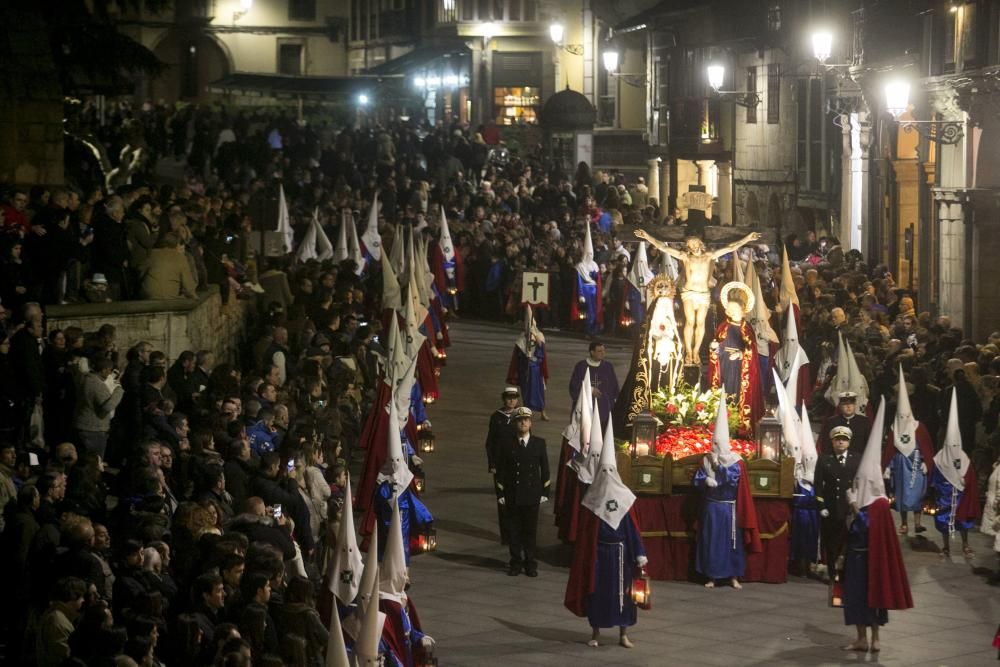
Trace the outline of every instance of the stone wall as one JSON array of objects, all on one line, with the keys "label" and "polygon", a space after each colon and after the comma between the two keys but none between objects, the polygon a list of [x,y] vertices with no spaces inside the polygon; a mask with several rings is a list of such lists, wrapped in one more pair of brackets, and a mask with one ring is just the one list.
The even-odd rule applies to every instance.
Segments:
[{"label": "stone wall", "polygon": [[185,350],[196,351],[206,349],[214,352],[218,363],[236,361],[240,347],[248,334],[255,311],[255,301],[231,298],[224,305],[217,286],[211,286],[194,300],[130,301],[105,304],[54,305],[47,308],[48,328],[80,327],[85,331],[94,331],[107,322],[117,327],[118,348],[123,351],[141,341],[146,341],[166,353],[171,364]]},{"label": "stone wall", "polygon": [[0,22],[5,28],[0,33],[0,181],[10,183],[55,185],[64,183],[63,110],[62,93],[51,51],[50,38],[40,14],[26,7],[14,7],[0,1]]}]

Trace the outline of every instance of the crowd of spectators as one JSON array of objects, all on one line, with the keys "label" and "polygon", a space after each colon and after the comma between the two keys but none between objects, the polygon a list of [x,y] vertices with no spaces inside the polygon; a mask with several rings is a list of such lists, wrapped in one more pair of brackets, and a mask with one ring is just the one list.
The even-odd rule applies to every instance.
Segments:
[{"label": "crowd of spectators", "polygon": [[[446,214],[465,273],[457,315],[511,321],[519,316],[521,271],[549,272],[551,304],[538,315],[543,327],[579,328],[570,317],[585,228],[590,224],[603,285],[605,335],[632,335],[622,312],[633,239],[617,232],[624,225],[674,225],[640,179],[593,171],[584,163],[569,174],[533,148],[502,162],[491,157],[497,129],[450,123],[357,128],[299,122],[290,116],[212,107],[135,107],[122,103],[99,124],[85,107],[78,122],[122,162],[95,182],[57,188],[5,188],[0,209],[0,503],[3,513],[0,554],[6,579],[1,621],[7,656],[38,665],[87,664],[321,664],[327,633],[313,602],[339,517],[346,469],[358,462],[357,441],[381,371],[384,352],[378,343],[381,284],[377,270],[357,275],[350,260],[293,262],[290,255],[264,258],[254,232],[273,228],[279,182],[288,201],[298,245],[315,210],[331,239],[345,209],[362,225],[377,191],[383,248],[390,249],[400,226],[410,226],[436,244],[441,212]],[[801,342],[812,361],[816,411],[823,412],[838,332],[850,341],[872,389],[870,399],[894,398],[898,363],[907,371],[914,413],[936,436],[943,428],[949,386],[957,387],[964,441],[985,476],[1000,444],[1000,334],[973,342],[951,319],[918,310],[915,296],[898,288],[886,267],[867,263],[857,251],[844,252],[835,238],[811,233],[785,238],[801,303]],[[94,332],[48,327],[45,311],[50,304],[193,297],[208,285],[219,285],[225,298],[257,299],[260,317],[234,359],[216,360],[209,350],[191,350],[172,360],[144,341],[119,350],[113,325]],[[774,310],[779,294],[778,247],[753,247],[766,303]],[[258,275],[265,267],[287,271],[291,298],[274,301],[259,296]],[[163,185],[156,166],[164,159],[187,163],[185,182]],[[661,256],[650,248],[651,265],[665,271]]]}]

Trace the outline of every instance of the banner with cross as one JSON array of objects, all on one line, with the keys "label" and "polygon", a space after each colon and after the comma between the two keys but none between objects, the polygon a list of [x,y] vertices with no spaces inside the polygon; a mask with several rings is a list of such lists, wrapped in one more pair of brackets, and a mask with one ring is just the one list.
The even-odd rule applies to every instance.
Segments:
[{"label": "banner with cross", "polygon": [[549,274],[538,272],[524,272],[522,275],[522,286],[521,293],[522,297],[521,306],[530,305],[533,307],[543,307],[547,308],[549,305]]}]

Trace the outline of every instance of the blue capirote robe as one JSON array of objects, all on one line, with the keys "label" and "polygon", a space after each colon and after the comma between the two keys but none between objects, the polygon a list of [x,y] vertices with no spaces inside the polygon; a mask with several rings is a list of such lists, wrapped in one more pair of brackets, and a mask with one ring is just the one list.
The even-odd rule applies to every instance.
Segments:
[{"label": "blue capirote robe", "polygon": [[810,482],[796,481],[792,503],[790,545],[790,560],[797,561],[818,562],[819,554],[819,516],[815,490]]},{"label": "blue capirote robe", "polygon": [[[423,503],[412,493],[409,488],[400,493],[398,499],[400,514],[404,554],[406,565],[410,565],[410,532],[412,526],[420,527],[432,523],[434,518]],[[388,528],[391,522],[392,512],[390,501],[393,492],[391,482],[383,481],[377,488],[375,499],[378,522],[379,538],[379,559],[381,561],[387,541]]]},{"label": "blue capirote robe", "polygon": [[518,379],[524,406],[534,411],[543,411],[545,407],[545,382],[543,377],[542,368],[545,357],[545,344],[536,344],[532,349],[532,353],[529,357],[518,347]]},{"label": "blue capirote robe", "polygon": [[721,466],[715,470],[716,488],[706,484],[707,475],[703,466],[699,466],[693,480],[694,485],[705,489],[704,505],[698,532],[696,548],[696,570],[710,580],[731,578],[743,576],[746,564],[742,529],[736,525],[736,499],[741,472],[739,460],[728,466]]},{"label": "blue capirote robe", "polygon": [[918,512],[922,510],[923,501],[927,488],[927,476],[922,470],[923,460],[919,447],[915,447],[909,456],[904,456],[899,450],[895,453],[889,464],[890,474],[890,483],[894,493],[896,509],[901,512]]},{"label": "blue capirote robe", "polygon": [[632,598],[632,584],[635,565],[637,558],[646,554],[638,531],[630,516],[626,514],[616,530],[603,521],[599,521],[594,586],[593,592],[588,595],[586,605],[589,623],[592,628],[624,627],[634,625],[637,619],[637,610]]},{"label": "blue capirote robe", "polygon": [[868,607],[868,530],[869,524],[867,510],[862,509],[854,518],[848,530],[846,552],[844,562],[843,589],[843,605],[845,625],[881,626],[888,623],[888,610]]},{"label": "blue capirote robe", "polygon": [[[935,527],[943,534],[949,534],[949,523],[952,511],[958,508],[965,491],[959,491],[935,468],[931,476],[930,485],[935,495],[937,509],[937,513],[934,517]],[[969,530],[975,526],[975,521],[968,521],[954,520],[954,530]],[[953,491],[955,492],[953,504]]]}]

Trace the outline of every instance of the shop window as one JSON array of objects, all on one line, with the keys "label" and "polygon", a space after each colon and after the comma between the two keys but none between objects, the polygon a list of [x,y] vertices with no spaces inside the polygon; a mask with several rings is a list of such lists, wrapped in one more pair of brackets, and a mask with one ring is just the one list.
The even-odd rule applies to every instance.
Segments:
[{"label": "shop window", "polygon": [[521,87],[494,87],[495,118],[498,125],[535,124],[541,103],[541,89],[537,87],[525,86]]},{"label": "shop window", "polygon": [[291,21],[314,21],[316,18],[316,0],[289,0],[288,7],[288,19]]},{"label": "shop window", "polygon": [[280,43],[278,46],[278,74],[298,76],[302,74],[302,58],[303,48],[302,44],[296,43]]}]

